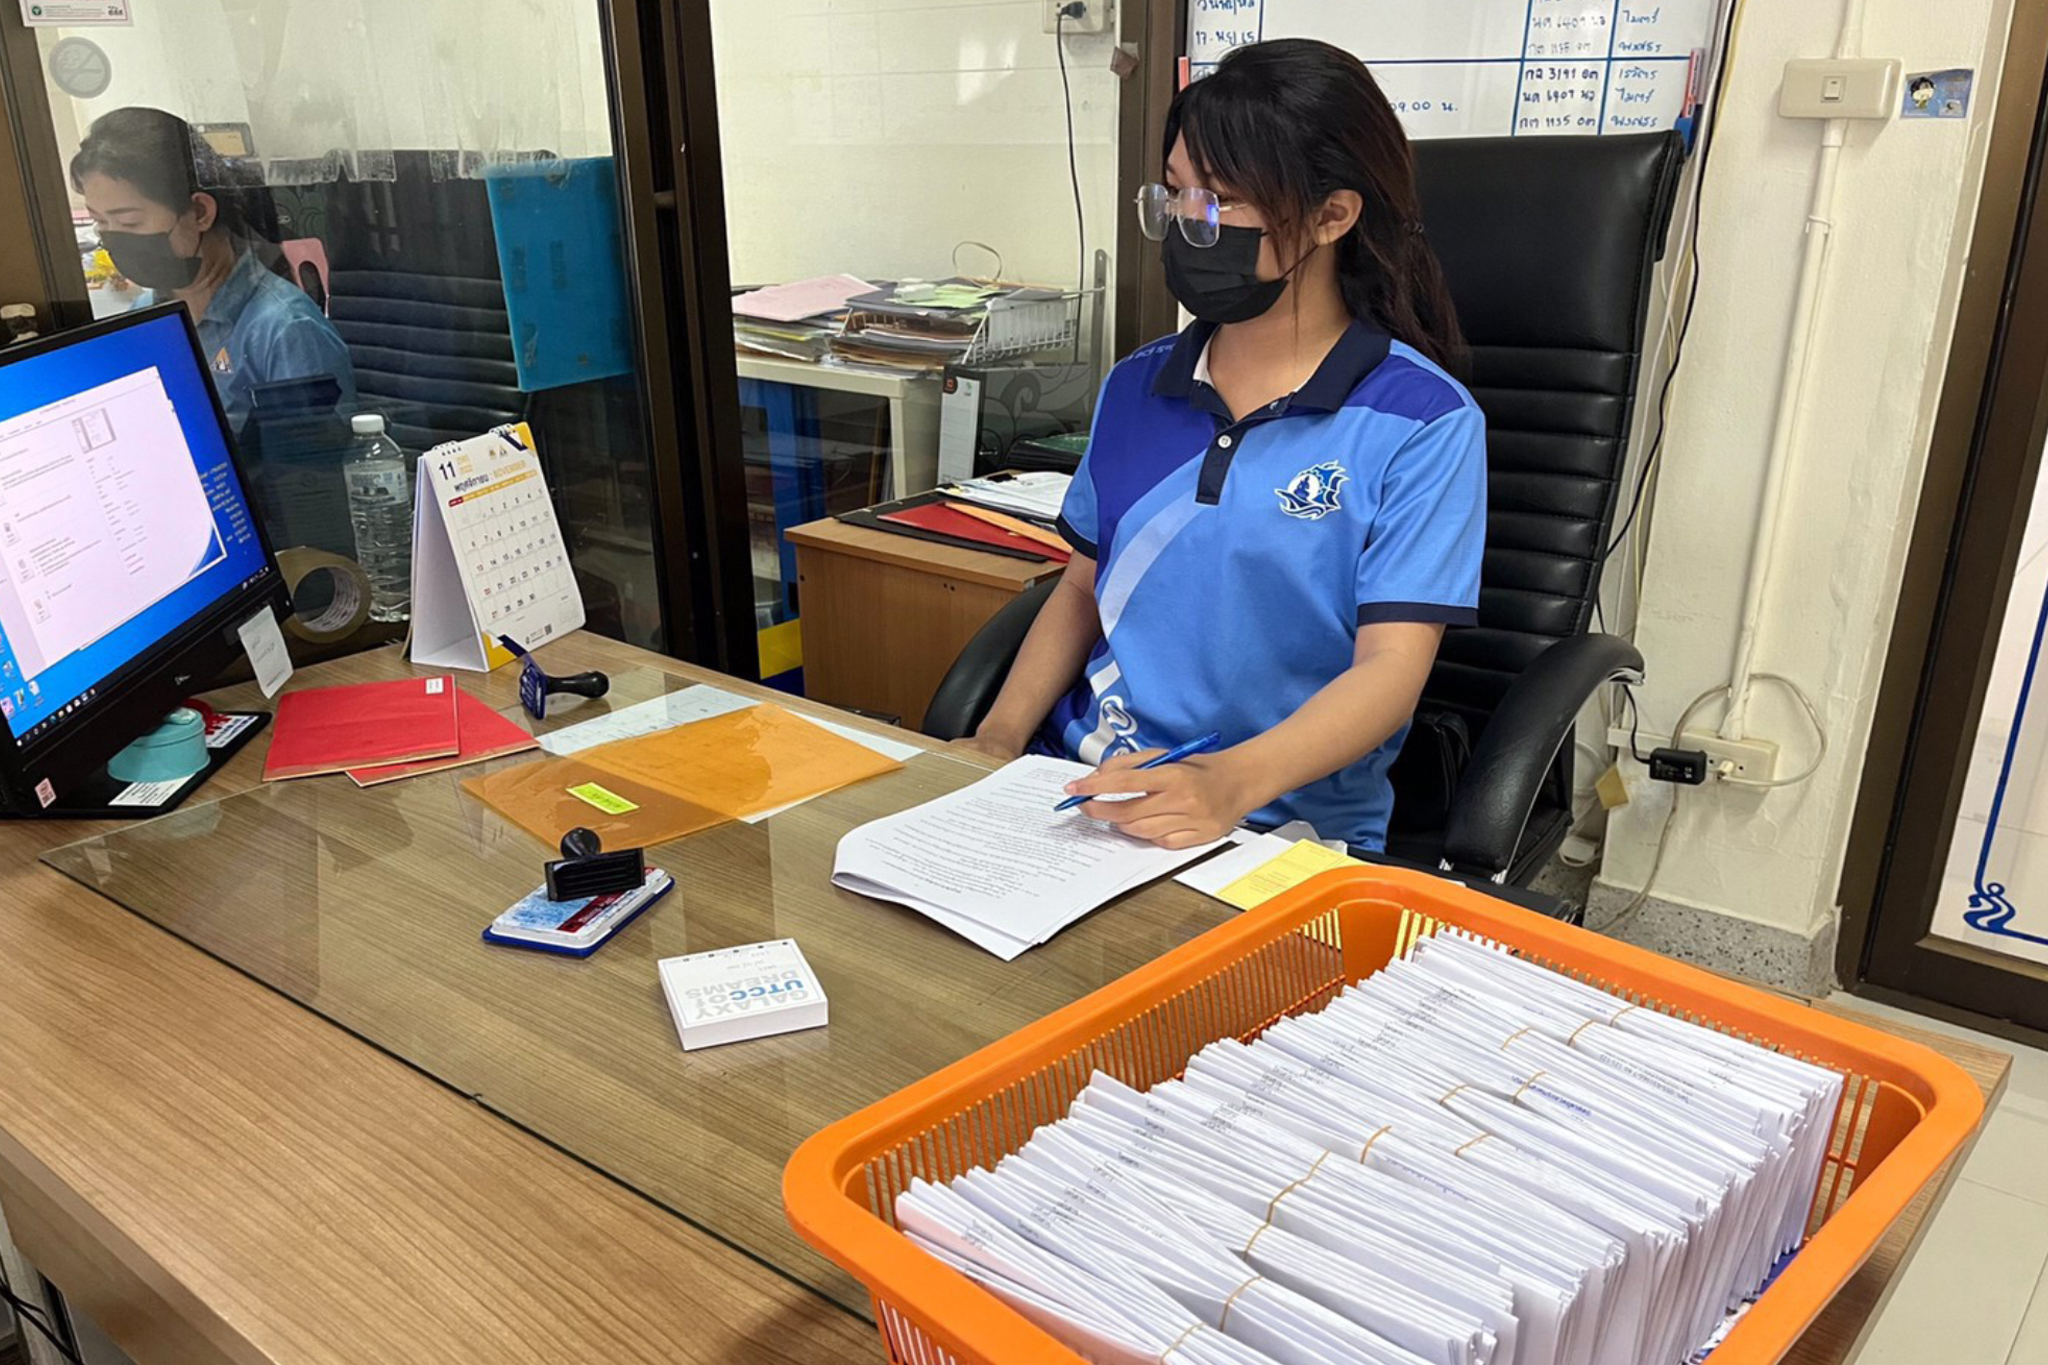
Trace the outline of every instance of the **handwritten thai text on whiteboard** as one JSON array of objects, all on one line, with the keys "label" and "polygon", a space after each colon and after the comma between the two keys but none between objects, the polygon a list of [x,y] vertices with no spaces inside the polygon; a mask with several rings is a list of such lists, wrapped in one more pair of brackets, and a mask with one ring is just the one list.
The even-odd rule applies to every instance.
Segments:
[{"label": "handwritten thai text on whiteboard", "polygon": [[1200,78],[1235,46],[1281,37],[1316,37],[1354,52],[1367,63],[1412,137],[1642,133],[1671,126],[1684,109],[1696,52],[1710,47],[1719,0],[1385,0],[1187,0],[1191,74]]}]

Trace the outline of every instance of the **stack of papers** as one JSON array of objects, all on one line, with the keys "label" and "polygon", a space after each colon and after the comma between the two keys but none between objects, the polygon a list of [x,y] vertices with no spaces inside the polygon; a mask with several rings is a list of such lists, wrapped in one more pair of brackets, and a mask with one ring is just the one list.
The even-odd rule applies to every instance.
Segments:
[{"label": "stack of papers", "polygon": [[1680,1365],[1746,1304],[1801,1241],[1843,1084],[1838,1074],[1642,1007],[1447,931],[1312,1014],[1282,1019],[1253,1042],[1218,1041],[1192,1058],[1183,1077],[1141,1093],[1098,1072],[1067,1114],[991,1170],[973,1170],[942,1187],[917,1180],[896,1202],[897,1220],[912,1240],[1090,1359],[1332,1365]]},{"label": "stack of papers", "polygon": [[838,845],[832,881],[842,888],[912,908],[1008,961],[1114,898],[1169,873],[1216,845],[1169,851],[1128,836],[1075,810],[1055,813],[1066,783],[1095,771],[1086,764],[1028,755],[964,789],[850,831]]},{"label": "stack of papers", "polygon": [[1071,475],[1049,471],[1039,471],[971,479],[943,489],[947,496],[997,511],[1048,524],[1058,518],[1071,481]]},{"label": "stack of papers", "polygon": [[1230,837],[1234,846],[1211,859],[1177,874],[1174,880],[1242,910],[1250,910],[1330,869],[1364,865],[1358,860],[1312,840],[1293,841],[1277,835],[1238,830]]}]

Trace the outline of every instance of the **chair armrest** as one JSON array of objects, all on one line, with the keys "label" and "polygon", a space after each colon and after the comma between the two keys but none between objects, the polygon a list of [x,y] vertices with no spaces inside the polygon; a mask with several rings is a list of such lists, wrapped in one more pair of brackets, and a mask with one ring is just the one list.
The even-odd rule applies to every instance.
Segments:
[{"label": "chair armrest", "polygon": [[1460,779],[1445,828],[1444,855],[1447,867],[1480,869],[1499,880],[1512,865],[1525,827],[1543,781],[1583,706],[1602,684],[1619,680],[1641,682],[1645,662],[1637,648],[1618,637],[1594,633],[1562,640],[1551,646],[1515,679],[1490,718]]},{"label": "chair armrest", "polygon": [[921,731],[930,738],[950,741],[972,735],[990,709],[1038,613],[1060,581],[1057,575],[1029,588],[1004,605],[967,643],[939,684],[925,712]]}]

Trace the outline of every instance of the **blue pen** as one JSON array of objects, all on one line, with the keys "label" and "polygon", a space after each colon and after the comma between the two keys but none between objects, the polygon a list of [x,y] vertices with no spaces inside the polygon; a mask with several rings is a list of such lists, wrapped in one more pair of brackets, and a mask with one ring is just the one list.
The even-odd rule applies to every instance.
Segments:
[{"label": "blue pen", "polygon": [[[1221,742],[1220,734],[1212,732],[1174,748],[1137,766],[1138,771],[1151,769],[1173,763],[1215,749]],[[1055,813],[1064,812],[1078,807],[1095,798],[1091,796],[1070,796],[1055,807]]]}]

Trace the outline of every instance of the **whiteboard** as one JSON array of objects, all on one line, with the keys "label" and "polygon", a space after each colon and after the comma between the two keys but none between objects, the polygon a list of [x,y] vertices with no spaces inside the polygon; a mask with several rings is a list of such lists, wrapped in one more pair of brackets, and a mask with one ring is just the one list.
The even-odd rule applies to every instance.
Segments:
[{"label": "whiteboard", "polygon": [[1367,64],[1412,137],[1634,133],[1669,128],[1682,112],[1697,59],[1701,87],[1707,79],[1705,52],[1713,46],[1720,0],[1186,0],[1190,76],[1199,78],[1235,46],[1281,37],[1317,37],[1357,54]]}]

